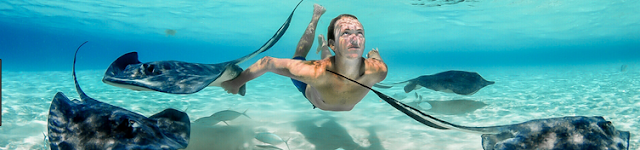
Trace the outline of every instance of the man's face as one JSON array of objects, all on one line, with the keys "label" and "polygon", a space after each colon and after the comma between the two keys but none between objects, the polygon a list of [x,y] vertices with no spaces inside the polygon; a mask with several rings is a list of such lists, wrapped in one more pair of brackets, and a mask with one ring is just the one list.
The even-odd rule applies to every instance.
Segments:
[{"label": "man's face", "polygon": [[335,26],[335,39],[338,40],[334,42],[335,44],[332,48],[338,57],[339,56],[349,58],[360,58],[364,51],[365,40],[363,27],[360,22],[356,19],[351,17],[343,17],[336,21]]}]

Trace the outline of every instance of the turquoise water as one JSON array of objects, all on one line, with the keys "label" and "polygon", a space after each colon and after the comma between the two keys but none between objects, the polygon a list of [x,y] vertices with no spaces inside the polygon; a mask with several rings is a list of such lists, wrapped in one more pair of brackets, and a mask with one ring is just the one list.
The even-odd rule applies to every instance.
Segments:
[{"label": "turquoise water", "polygon": [[[85,41],[89,41],[78,54],[78,79],[81,86],[90,97],[149,116],[166,108],[185,109],[192,121],[223,110],[246,111],[251,118],[240,117],[225,124],[193,125],[198,134],[193,134],[188,149],[265,149],[254,146],[262,143],[253,138],[255,133],[267,131],[289,140],[288,144],[293,149],[327,149],[367,147],[371,149],[482,149],[480,135],[453,131],[441,131],[420,124],[394,109],[373,94],[368,95],[350,112],[328,112],[314,109],[294,87],[287,78],[270,73],[247,83],[247,96],[231,95],[218,87],[211,87],[194,94],[182,95],[135,91],[114,87],[100,82],[107,66],[120,55],[133,51],[139,52],[141,61],[174,60],[202,63],[217,63],[237,58],[256,50],[277,30],[298,1],[170,1],[11,1],[0,1],[0,58],[2,62],[2,125],[0,129],[0,149],[43,149],[48,109],[55,92],[62,92],[71,98],[77,98],[71,75],[73,52],[78,45]],[[458,114],[429,113],[436,117],[453,123],[471,126],[490,126],[523,122],[527,120],[574,115],[601,116],[612,122],[617,130],[631,131],[630,149],[639,149],[640,111],[640,17],[635,9],[640,5],[638,1],[573,1],[541,0],[470,1],[452,4],[439,1],[357,1],[348,2],[334,1],[304,1],[295,13],[289,30],[273,48],[240,66],[244,68],[264,56],[289,58],[310,19],[313,4],[318,3],[326,7],[327,11],[319,23],[317,34],[325,34],[329,20],[341,13],[350,13],[359,17],[365,27],[367,38],[367,49],[378,47],[389,68],[388,77],[382,82],[396,82],[449,70],[461,70],[477,72],[488,80],[497,82],[470,96],[464,96],[422,89],[404,94],[402,87],[379,89],[383,93],[405,98],[400,101],[409,102],[416,100],[416,92],[424,100],[436,101],[469,100],[485,103],[486,106]],[[176,30],[176,35],[165,34],[166,29]],[[310,53],[309,59],[319,59],[318,55]],[[286,149],[284,143],[276,146]]]}]

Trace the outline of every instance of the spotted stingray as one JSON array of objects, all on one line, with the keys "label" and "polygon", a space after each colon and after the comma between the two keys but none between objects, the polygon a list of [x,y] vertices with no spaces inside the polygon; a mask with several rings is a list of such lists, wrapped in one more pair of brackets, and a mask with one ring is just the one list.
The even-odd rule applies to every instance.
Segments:
[{"label": "spotted stingray", "polygon": [[[295,10],[302,1],[301,0],[291,13],[288,18],[272,38],[267,41],[264,45],[257,50],[243,57],[231,61],[215,64],[210,64],[192,63],[180,61],[158,61],[142,63],[138,60],[138,56],[137,52],[133,52],[122,55],[111,64],[108,68],[102,82],[115,86],[140,91],[156,91],[175,94],[189,94],[197,92],[209,86],[221,86],[222,82],[230,80],[238,76],[244,70],[237,65],[250,59],[272,47],[284,34],[288,28]],[[246,91],[245,84],[239,89],[239,94],[244,96]]]},{"label": "spotted stingray", "polygon": [[431,75],[426,75],[420,76],[416,78],[401,82],[396,83],[386,84],[379,83],[374,85],[375,87],[384,88],[390,88],[396,84],[402,84],[407,83],[403,90],[407,93],[420,88],[423,87],[436,91],[440,91],[450,93],[455,93],[461,95],[472,95],[478,91],[485,86],[494,84],[496,82],[484,80],[479,74],[475,72],[471,72],[451,70]]},{"label": "spotted stingray", "polygon": [[[188,116],[186,113],[170,108],[149,117],[144,116],[134,112],[96,100],[86,95],[79,86],[76,76],[75,69],[76,59],[74,55],[73,76],[76,89],[81,99],[69,100],[63,93],[58,92],[54,97],[50,107],[48,119],[48,137],[51,149],[55,150],[60,149],[179,149],[186,148],[188,144],[190,135],[190,124]],[[75,51],[77,52],[84,43]]]},{"label": "spotted stingray", "polygon": [[620,131],[615,129],[611,122],[606,120],[600,116],[569,116],[563,117],[531,120],[526,122],[515,124],[498,126],[482,127],[470,127],[453,124],[436,118],[426,114],[417,109],[400,102],[386,95],[367,86],[329,70],[328,71],[343,77],[364,87],[369,89],[392,106],[417,121],[428,126],[438,129],[447,130],[451,129],[466,132],[482,134],[482,143],[483,149],[489,150],[539,149],[562,150],[595,149],[602,149],[619,150],[624,149],[628,150],[630,134],[628,131]]}]

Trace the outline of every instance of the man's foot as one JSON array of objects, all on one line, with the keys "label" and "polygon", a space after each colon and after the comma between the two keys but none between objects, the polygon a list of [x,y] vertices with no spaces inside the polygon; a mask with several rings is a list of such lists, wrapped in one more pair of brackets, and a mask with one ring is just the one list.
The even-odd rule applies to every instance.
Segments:
[{"label": "man's foot", "polygon": [[318,4],[314,4],[314,17],[317,16],[318,18],[326,12],[326,9],[322,6]]}]

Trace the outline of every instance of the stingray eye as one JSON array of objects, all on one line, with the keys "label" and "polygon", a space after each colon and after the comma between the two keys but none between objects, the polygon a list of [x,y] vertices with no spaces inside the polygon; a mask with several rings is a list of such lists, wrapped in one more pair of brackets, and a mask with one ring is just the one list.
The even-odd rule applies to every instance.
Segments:
[{"label": "stingray eye", "polygon": [[129,126],[132,127],[138,127],[141,126],[137,123],[135,123],[137,122],[133,120],[129,120]]},{"label": "stingray eye", "polygon": [[151,74],[156,75],[160,73],[160,72],[155,65],[148,65],[144,64],[147,66],[144,67],[147,74]]},{"label": "stingray eye", "polygon": [[613,130],[615,130],[610,121],[605,121],[607,122],[598,122],[597,125],[603,130],[605,134],[609,135],[613,135],[615,131]]}]

